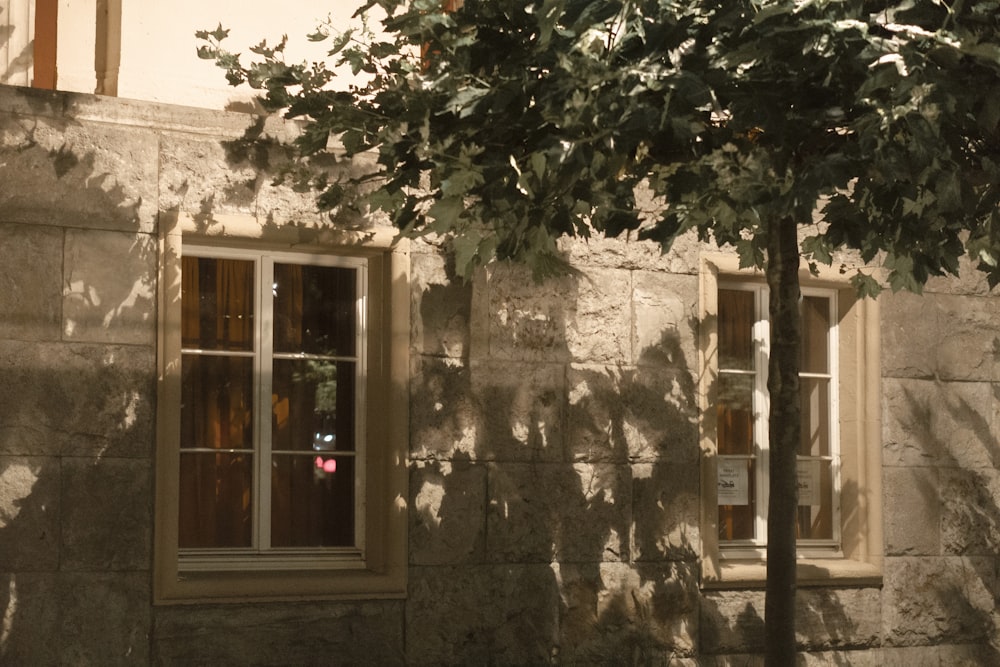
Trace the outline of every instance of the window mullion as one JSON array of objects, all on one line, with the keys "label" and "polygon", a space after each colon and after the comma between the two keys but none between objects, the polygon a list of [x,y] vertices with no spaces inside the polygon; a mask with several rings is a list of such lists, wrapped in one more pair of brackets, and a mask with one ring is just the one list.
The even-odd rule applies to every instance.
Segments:
[{"label": "window mullion", "polygon": [[255,546],[260,550],[268,550],[271,545],[271,487],[272,409],[271,400],[272,392],[273,342],[273,291],[274,275],[273,260],[267,257],[258,257],[258,279],[256,289],[258,296],[258,316],[257,339],[259,350],[256,362],[257,392],[257,457],[254,476],[256,537]]},{"label": "window mullion", "polygon": [[765,287],[755,290],[756,312],[756,320],[754,324],[753,337],[756,354],[755,363],[756,367],[754,397],[757,407],[755,411],[754,428],[755,452],[758,458],[756,469],[756,494],[757,512],[756,543],[766,546],[769,490],[769,416],[770,412],[767,382],[769,362],[769,345],[770,341],[768,309],[768,293]]}]

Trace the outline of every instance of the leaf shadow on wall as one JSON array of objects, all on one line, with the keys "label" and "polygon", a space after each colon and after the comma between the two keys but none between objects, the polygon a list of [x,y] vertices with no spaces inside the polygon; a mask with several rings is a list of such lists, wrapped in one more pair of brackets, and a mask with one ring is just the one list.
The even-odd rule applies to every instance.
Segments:
[{"label": "leaf shadow on wall", "polygon": [[[576,362],[567,339],[581,314],[567,312],[579,298],[576,276],[537,287],[517,269],[495,267],[489,279],[471,286],[441,280],[419,287],[416,345],[421,348],[411,389],[410,595],[407,604],[407,656],[415,664],[664,664],[673,658],[693,654],[697,627],[698,482],[694,390],[682,339],[693,340],[693,322],[682,323],[689,331],[668,330],[632,364]],[[482,325],[475,289],[490,291],[488,308],[491,329],[485,349],[467,329]]]},{"label": "leaf shadow on wall", "polygon": [[[140,219],[140,204],[101,166],[102,160],[66,109],[66,95],[21,89],[12,93],[24,110],[17,115],[0,115],[0,257],[0,461],[0,616],[0,664],[44,664],[100,662],[110,655],[130,655],[136,664],[146,663],[150,603],[148,590],[151,532],[151,472],[155,354],[153,341],[155,246]],[[106,280],[109,266],[120,273],[117,280]],[[52,224],[75,220],[73,228]],[[135,284],[141,292],[130,300]]]}]

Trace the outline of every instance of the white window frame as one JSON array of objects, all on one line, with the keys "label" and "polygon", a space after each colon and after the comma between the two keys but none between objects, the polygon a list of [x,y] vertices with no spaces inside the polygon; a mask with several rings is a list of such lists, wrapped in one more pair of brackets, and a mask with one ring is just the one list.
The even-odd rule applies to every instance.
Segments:
[{"label": "white window frame", "polygon": [[[840,494],[838,527],[840,534],[838,544],[803,544],[797,555],[797,580],[799,586],[880,586],[882,579],[882,563],[880,339],[878,299],[858,299],[846,276],[837,268],[820,267],[815,275],[804,268],[799,274],[804,293],[814,289],[836,291],[837,338],[831,344],[836,355],[838,400],[831,415],[840,447],[838,471]],[[720,285],[764,283],[762,272],[740,268],[737,255],[723,252],[705,252],[701,254],[699,274],[698,395],[701,462],[701,586],[706,589],[731,589],[764,588],[766,581],[766,550],[763,544],[740,550],[719,541],[717,489],[716,398],[718,375],[718,292]],[[766,330],[757,335],[766,340]]]},{"label": "white window frame", "polygon": [[[717,368],[719,374],[734,373],[753,376],[753,454],[758,462],[755,468],[755,539],[723,541],[720,545],[720,557],[724,559],[762,558],[766,555],[768,513],[770,440],[769,429],[770,399],[767,384],[770,349],[769,291],[765,283],[723,278],[718,281],[718,290],[733,290],[753,293],[754,299],[754,318],[751,334],[755,369],[751,371]],[[798,539],[797,544],[797,557],[802,558],[842,557],[840,515],[840,458],[839,419],[833,417],[839,414],[839,339],[837,290],[831,288],[802,286],[802,296],[816,296],[826,299],[828,306],[828,317],[831,324],[826,333],[826,355],[829,373],[800,372],[800,378],[821,378],[829,381],[827,408],[830,455],[819,457],[797,456],[798,460],[829,460],[831,464],[832,486],[832,535],[830,539]],[[730,458],[726,455],[718,455],[719,459]],[[744,458],[741,454],[731,458]]]},{"label": "white window frame", "polygon": [[[181,347],[181,356],[198,354],[253,357],[253,402],[255,418],[253,445],[253,517],[252,546],[248,548],[196,548],[179,550],[179,568],[181,572],[222,570],[323,569],[351,566],[364,561],[365,526],[365,451],[367,439],[365,424],[366,403],[367,353],[368,258],[312,253],[295,253],[193,244],[184,246],[183,257],[189,257],[251,261],[254,266],[254,349],[249,352],[231,352],[218,353]],[[335,267],[353,269],[357,276],[355,304],[356,326],[355,344],[356,353],[349,360],[355,362],[355,441],[353,450],[355,461],[355,534],[353,547],[277,548],[270,546],[270,514],[271,406],[267,399],[271,394],[271,364],[276,357],[273,351],[273,294],[267,286],[274,284],[274,264]]]},{"label": "white window frame", "polygon": [[[209,223],[188,214],[161,216],[157,362],[158,368],[153,597],[155,604],[313,599],[369,599],[405,597],[407,573],[406,505],[408,474],[409,332],[409,244],[396,239],[393,230],[376,228],[359,233],[292,226],[279,228],[262,223],[252,216],[215,214]],[[258,553],[237,550],[183,551],[178,548],[180,473],[181,326],[181,256],[199,254],[219,257],[227,253],[244,254],[248,252],[308,259],[304,262],[365,266],[366,283],[364,324],[367,335],[363,352],[367,370],[357,389],[364,416],[355,424],[363,435],[363,485],[355,503],[364,518],[355,525],[363,532],[354,548],[307,548]]]}]

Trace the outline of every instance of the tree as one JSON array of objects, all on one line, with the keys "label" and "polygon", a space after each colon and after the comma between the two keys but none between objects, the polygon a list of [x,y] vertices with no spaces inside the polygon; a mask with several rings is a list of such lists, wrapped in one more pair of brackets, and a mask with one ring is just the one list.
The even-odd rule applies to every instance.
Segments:
[{"label": "tree", "polygon": [[[310,157],[325,152],[329,135],[338,136],[348,157],[372,150],[378,157],[378,171],[361,178],[376,185],[368,206],[389,216],[404,235],[443,238],[453,251],[459,276],[497,258],[524,261],[540,276],[566,269],[555,246],[558,237],[628,234],[660,243],[665,252],[677,237],[694,229],[701,239],[737,249],[742,266],[764,267],[770,291],[771,351],[769,366],[771,464],[765,613],[767,665],[788,665],[794,662],[796,451],[799,435],[799,264],[833,263],[835,250],[855,249],[867,263],[881,264],[888,287],[918,292],[931,275],[956,274],[966,252],[994,286],[1000,279],[1000,2],[992,0],[761,0],[472,0],[444,5],[438,0],[371,0],[359,11],[384,10],[383,37],[325,26],[309,38],[331,41],[330,59],[364,78],[340,86],[327,65],[285,63],[283,44],[255,46],[256,61],[246,64],[219,46],[226,31],[202,32],[201,54],[225,68],[230,81],[260,87],[265,107],[306,121],[295,147],[299,160],[288,175],[318,188],[320,208],[344,207],[347,185],[308,170]],[[851,278],[860,295],[876,295],[883,285],[860,271]],[[664,205],[657,211],[640,210],[635,193],[647,187]]]}]

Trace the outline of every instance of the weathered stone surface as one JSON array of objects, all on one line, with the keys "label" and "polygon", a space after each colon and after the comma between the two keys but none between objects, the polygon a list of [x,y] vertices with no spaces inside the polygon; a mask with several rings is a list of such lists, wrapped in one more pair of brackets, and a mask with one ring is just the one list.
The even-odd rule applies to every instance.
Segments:
[{"label": "weathered stone surface", "polygon": [[[881,640],[879,619],[882,608],[880,591],[876,589],[853,589],[799,588],[796,600],[796,637],[798,643],[805,651],[878,647]],[[701,649],[704,654],[760,653],[764,646],[764,591],[721,591],[703,594],[701,610]]]},{"label": "weathered stone surface", "polygon": [[485,416],[483,407],[471,392],[471,373],[467,365],[460,360],[429,357],[416,357],[411,362],[410,421],[410,437],[411,459],[448,458],[458,455],[464,457],[478,458],[478,444],[484,433]]},{"label": "weathered stone surface", "polygon": [[984,556],[994,556],[1000,552],[1000,473],[994,467],[974,470],[947,468],[940,471],[941,523],[941,539],[945,555]]},{"label": "weathered stone surface", "polygon": [[692,655],[697,644],[698,610],[697,568],[694,564],[632,565],[624,563],[578,564],[553,564],[563,602],[560,625],[560,660],[565,664],[598,665],[623,664],[672,665],[671,659]]},{"label": "weathered stone surface", "polygon": [[550,279],[541,286],[536,285],[527,270],[504,265],[491,269],[488,288],[489,332],[489,355],[495,359],[602,362],[623,363],[631,358],[631,314],[628,301],[631,290],[630,271],[594,269],[581,276]]},{"label": "weathered stone surface", "polygon": [[995,559],[954,557],[930,558],[901,557],[885,559],[882,623],[885,642],[887,646],[908,646],[944,643],[977,643],[992,635],[994,628],[996,582]]},{"label": "weathered stone surface", "polygon": [[881,667],[982,667],[1000,664],[1000,652],[985,642],[977,644],[968,644],[909,647],[886,647],[881,650],[881,661],[877,664]]},{"label": "weathered stone surface", "polygon": [[471,370],[471,390],[479,408],[484,429],[480,439],[477,457],[501,461],[557,461],[563,459],[563,444],[565,405],[565,370],[562,364],[503,362],[473,363]]},{"label": "weathered stone surface", "polygon": [[884,377],[904,377],[923,378],[932,377],[936,369],[936,360],[932,349],[939,339],[937,328],[939,309],[936,299],[932,297],[927,298],[905,292],[880,295],[880,306],[882,346],[882,369]]},{"label": "weathered stone surface", "polygon": [[206,225],[211,223],[213,214],[233,214],[256,215],[257,170],[245,162],[237,164],[238,160],[228,154],[222,141],[231,140],[227,137],[196,136],[167,134],[161,139],[160,154],[159,202],[162,211],[174,210],[195,214],[198,221]]},{"label": "weathered stone surface", "polygon": [[[59,229],[16,224],[0,224],[0,338],[27,340],[58,340],[60,335],[60,306],[63,241],[63,232]],[[5,217],[2,206],[0,206],[0,222]]]},{"label": "weathered stone surface", "polygon": [[884,515],[884,529],[887,555],[940,555],[942,540],[941,506],[939,492],[938,469],[926,467],[888,467],[883,470],[883,500],[885,507],[890,508]]},{"label": "weathered stone surface", "polygon": [[430,355],[452,357],[469,357],[469,323],[471,312],[472,286],[449,278],[444,258],[437,254],[415,253],[411,255],[410,285],[411,289],[411,338],[413,347],[417,352]]},{"label": "weathered stone surface", "polygon": [[113,573],[65,573],[60,576],[58,600],[60,621],[54,641],[60,645],[60,664],[85,665],[150,665],[149,636],[151,625],[151,610],[148,572],[117,572]]},{"label": "weathered stone surface", "polygon": [[971,468],[990,467],[999,459],[992,427],[992,389],[989,383],[971,382],[940,382],[929,380],[895,379],[884,378],[882,382],[883,396],[883,463],[887,466],[955,466]]},{"label": "weathered stone surface", "polygon": [[693,377],[686,371],[643,366],[637,368],[573,365],[567,372],[568,394],[567,451],[572,460],[654,462],[663,460],[696,462],[698,457],[697,426]]},{"label": "weathered stone surface", "polygon": [[1000,327],[1000,314],[993,299],[973,296],[934,294],[919,296],[899,293],[884,298],[882,302],[883,338],[883,371],[889,377],[935,377],[943,380],[988,381],[994,377],[994,354],[1000,342],[997,332]]},{"label": "weathered stone surface", "polygon": [[150,503],[152,486],[150,461],[138,459],[118,459],[105,457],[97,459],[67,457],[62,460],[61,504],[61,568],[68,570],[113,571],[124,570],[149,570],[150,564],[152,527]]},{"label": "weathered stone surface", "polygon": [[496,562],[524,563],[557,561],[590,563],[627,560],[632,511],[631,474],[628,466],[607,464],[498,464],[491,465],[488,481],[489,503],[487,515],[487,557]]},{"label": "weathered stone surface", "polygon": [[4,221],[103,229],[153,232],[156,224],[157,136],[146,129],[122,125],[112,126],[98,123],[80,122],[58,116],[27,118],[0,115],[0,206]]},{"label": "weathered stone surface", "polygon": [[632,302],[634,328],[633,349],[633,363],[647,365],[661,365],[685,371],[695,368],[697,364],[697,338],[698,278],[694,276],[682,276],[644,271],[636,271],[634,275]]},{"label": "weathered stone surface", "polygon": [[218,665],[222,666],[307,665],[401,665],[405,663],[403,655],[403,603],[398,601],[373,601],[353,603],[298,602],[265,604],[180,606],[155,608],[152,636],[152,665]]},{"label": "weathered stone surface", "polygon": [[151,345],[155,342],[156,324],[156,292],[157,248],[155,240],[150,235],[99,231],[67,230],[65,244],[63,314],[64,339],[80,341]]},{"label": "weathered stone surface", "polygon": [[406,644],[408,665],[537,665],[550,663],[558,654],[560,593],[556,574],[549,564],[528,565],[518,564],[507,566],[431,567],[411,567],[409,593],[406,603]]},{"label": "weathered stone surface", "polygon": [[678,463],[632,464],[633,504],[633,533],[632,556],[634,561],[682,560],[695,561],[700,553],[700,511],[698,464]]},{"label": "weathered stone surface", "polygon": [[486,489],[487,471],[485,465],[459,461],[419,463],[411,468],[410,491],[409,560],[416,565],[431,565],[485,562],[486,512]]},{"label": "weathered stone surface", "polygon": [[0,565],[3,570],[20,572],[37,570],[54,571],[59,565],[59,524],[60,520],[59,473],[59,460],[53,457],[26,457],[0,456]]},{"label": "weathered stone surface", "polygon": [[[0,644],[0,663],[7,665],[60,665],[61,630],[60,585],[59,577],[56,573],[4,572],[0,577],[0,611],[4,619],[2,640]],[[0,562],[8,563],[0,555]]]},{"label": "weathered stone surface", "polygon": [[32,455],[53,454],[72,454],[84,456],[151,456],[152,448],[155,361],[152,349],[138,346],[94,345],[0,341],[0,442],[0,453]]}]

